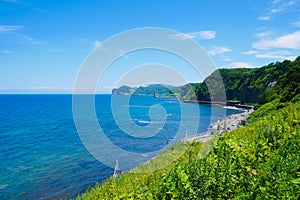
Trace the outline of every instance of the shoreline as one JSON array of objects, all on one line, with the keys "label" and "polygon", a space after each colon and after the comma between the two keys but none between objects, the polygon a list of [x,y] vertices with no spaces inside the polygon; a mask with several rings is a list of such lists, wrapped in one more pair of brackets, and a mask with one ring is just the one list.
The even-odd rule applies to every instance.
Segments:
[{"label": "shoreline", "polygon": [[[202,142],[204,143],[214,138],[224,132],[229,132],[239,128],[246,125],[247,124],[243,125],[242,126],[241,121],[245,121],[246,123],[246,118],[254,111],[253,109],[249,110],[242,109],[245,112],[229,115],[220,119],[215,122],[211,123],[208,130],[197,134],[188,136],[185,138],[175,143],[182,142],[186,143],[191,142]],[[150,159],[144,162],[143,162],[139,164],[147,164],[152,160],[157,158],[162,152],[161,152],[157,154],[157,155]],[[232,127],[228,130],[226,130],[226,124],[230,124],[229,128],[230,127]],[[134,169],[135,168],[128,170],[130,171]],[[233,108],[228,108],[231,109]]]},{"label": "shoreline", "polygon": [[190,136],[182,140],[185,142],[194,142],[192,141],[201,142],[205,142],[214,138],[215,136],[220,134],[224,132],[229,132],[237,129],[243,126],[246,126],[246,120],[249,115],[254,111],[253,108],[248,110],[244,110],[244,112],[236,114],[229,115],[217,121],[210,124],[208,131],[200,133],[199,134]]},{"label": "shoreline", "polygon": [[181,99],[184,103],[200,104],[204,104],[215,105],[226,107],[231,107],[244,110],[251,110],[255,107],[254,106],[245,104],[241,104],[240,102],[234,103],[236,102],[231,102],[225,101],[227,102],[215,101],[197,100]]},{"label": "shoreline", "polygon": [[[221,106],[226,109],[232,109],[243,110],[243,112],[235,114],[232,114],[221,118],[215,122],[211,123],[207,131],[188,136],[185,138],[176,142],[175,144],[181,142],[187,143],[194,142],[200,142],[204,143],[210,141],[224,132],[229,132],[239,128],[244,125],[241,124],[242,121],[246,122],[246,118],[254,111],[254,106],[251,106],[251,109],[245,109],[239,108],[235,106],[226,106],[219,104],[210,103],[210,105]],[[134,171],[138,166],[142,165],[146,165],[150,163],[152,161],[156,159],[161,155],[163,151],[148,160],[144,162],[139,163],[138,165],[133,168],[128,170],[129,171],[123,171],[119,168],[117,175],[112,174],[111,177],[115,177],[114,178],[122,176],[122,172],[125,173],[135,173]],[[184,100],[180,99],[184,102],[185,104]]]}]

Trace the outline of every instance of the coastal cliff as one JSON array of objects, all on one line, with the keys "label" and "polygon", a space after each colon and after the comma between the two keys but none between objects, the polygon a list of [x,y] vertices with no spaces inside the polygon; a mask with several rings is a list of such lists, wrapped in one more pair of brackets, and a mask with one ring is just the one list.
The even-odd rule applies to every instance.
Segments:
[{"label": "coastal cliff", "polygon": [[[160,97],[175,97],[195,101],[214,101],[214,96],[218,96],[218,94],[222,92],[223,85],[217,85],[214,83],[224,83],[227,101],[237,101],[241,103],[254,104],[263,104],[276,99],[280,95],[281,101],[285,102],[291,100],[296,95],[300,93],[300,85],[299,81],[300,73],[300,56],[296,60],[292,61],[286,60],[282,62],[271,63],[260,68],[243,68],[219,69],[206,78],[202,83],[191,83],[178,87],[170,86],[166,86],[159,84],[153,84],[148,86],[133,88],[126,86],[121,86],[123,87],[113,89],[112,94],[115,95],[137,95],[152,96],[155,91],[158,91]],[[207,84],[215,85],[210,92],[208,89]],[[222,80],[215,81],[219,79],[218,72],[222,78]]]}]

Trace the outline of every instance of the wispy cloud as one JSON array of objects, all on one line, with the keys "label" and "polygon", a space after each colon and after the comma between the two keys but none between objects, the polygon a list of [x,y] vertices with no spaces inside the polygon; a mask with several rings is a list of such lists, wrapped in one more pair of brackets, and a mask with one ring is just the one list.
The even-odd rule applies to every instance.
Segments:
[{"label": "wispy cloud", "polygon": [[298,27],[300,27],[300,21],[295,21],[297,22],[293,22],[292,25]]},{"label": "wispy cloud", "polygon": [[249,50],[250,51],[242,52],[241,53],[241,54],[248,55],[254,55],[258,53],[259,53],[259,51]]},{"label": "wispy cloud", "polygon": [[230,57],[226,56],[224,56],[222,57],[223,61],[229,62],[232,61]]},{"label": "wispy cloud", "polygon": [[63,50],[61,49],[52,48],[48,48],[47,50],[53,52],[63,52]]},{"label": "wispy cloud", "polygon": [[271,16],[261,16],[257,18],[259,19],[258,20],[264,21],[268,21],[271,20]]},{"label": "wispy cloud", "polygon": [[1,53],[6,54],[12,54],[13,52],[9,50],[1,50]]},{"label": "wispy cloud", "polygon": [[229,63],[228,67],[235,68],[249,68],[253,67],[253,64],[252,63],[244,62],[234,62],[230,64]]},{"label": "wispy cloud", "polygon": [[257,58],[268,59],[272,59],[289,60],[293,60],[297,57],[291,52],[286,50],[268,51],[263,51],[265,50],[260,51],[252,50],[248,50],[250,51],[242,52],[241,53],[241,54],[248,55],[252,55],[256,57]]},{"label": "wispy cloud", "polygon": [[296,0],[273,0],[270,7],[268,9],[267,7],[267,12],[263,15],[258,17],[258,20],[267,21],[271,20],[274,14],[276,14],[281,13],[285,11],[290,7],[296,4]]},{"label": "wispy cloud", "polygon": [[264,31],[260,32],[256,34],[255,33],[255,37],[260,38],[264,38],[272,35],[274,33],[271,31]]},{"label": "wispy cloud", "polygon": [[0,25],[0,34],[9,34],[14,35],[27,41],[33,44],[43,44],[47,43],[44,41],[40,41],[26,35],[22,33],[19,32],[25,29],[24,28],[23,26],[15,25]]},{"label": "wispy cloud", "polygon": [[18,0],[2,0],[2,2],[5,2],[17,4],[21,4],[22,2]]},{"label": "wispy cloud", "polygon": [[33,6],[32,5],[29,1],[13,0],[0,0],[0,2],[10,3],[13,4],[17,4],[21,6],[26,9],[33,10],[31,11],[42,13],[48,13],[48,11],[46,10],[41,9]]},{"label": "wispy cloud", "polygon": [[261,39],[253,44],[253,47],[257,49],[263,49],[280,48],[284,48],[300,50],[300,31],[296,31],[296,32],[285,35],[272,39],[267,38]]},{"label": "wispy cloud", "polygon": [[[85,39],[81,39],[81,41],[87,44],[87,41],[90,41],[88,42],[90,46],[91,44],[95,47],[93,48],[101,49],[103,51],[109,51],[109,50],[108,48],[104,46],[103,42],[99,41],[100,40],[97,40],[93,42],[92,41],[92,40]],[[119,55],[122,56],[124,50],[120,50]]]},{"label": "wispy cloud", "polygon": [[0,33],[12,33],[17,31],[23,29],[23,26],[13,25],[0,25]]},{"label": "wispy cloud", "polygon": [[193,39],[197,38],[205,40],[212,39],[216,37],[216,32],[211,30],[206,30],[208,31],[202,31],[186,33],[182,33],[174,34],[170,35],[171,38],[181,39],[182,40]]},{"label": "wispy cloud", "polygon": [[24,39],[25,40],[26,40],[31,43],[34,44],[44,44],[48,42],[44,41],[40,41],[26,35],[22,34],[15,33],[15,35],[19,37]]},{"label": "wispy cloud", "polygon": [[216,37],[216,32],[214,31],[208,30],[210,31],[200,31],[195,33],[196,38],[197,37],[200,37],[202,39],[212,39]]},{"label": "wispy cloud", "polygon": [[97,40],[92,44],[96,47],[97,47],[101,45],[101,42]]},{"label": "wispy cloud", "polygon": [[291,52],[282,50],[279,51],[267,52],[258,53],[254,55],[258,58],[273,59],[282,59],[293,60],[297,57],[295,56],[293,56]]},{"label": "wispy cloud", "polygon": [[227,47],[222,46],[218,46],[216,47],[215,47],[208,51],[209,55],[213,55],[222,54],[227,52],[231,52],[231,50]]}]

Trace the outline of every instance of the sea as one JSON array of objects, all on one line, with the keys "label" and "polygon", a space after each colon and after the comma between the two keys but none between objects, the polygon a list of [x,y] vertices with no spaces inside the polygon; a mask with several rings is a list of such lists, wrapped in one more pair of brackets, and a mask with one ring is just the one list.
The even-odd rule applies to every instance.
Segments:
[{"label": "sea", "polygon": [[[81,194],[89,188],[94,186],[96,182],[100,183],[112,175],[114,171],[113,166],[109,165],[90,152],[82,138],[84,133],[78,133],[78,125],[75,121],[73,99],[71,94],[63,95],[13,94],[9,95],[0,95],[0,199],[72,199]],[[209,130],[209,125],[225,116],[242,111],[210,105],[187,104],[177,98],[158,98],[143,96],[134,96],[128,97],[124,96],[100,95],[94,96],[96,119],[107,139],[116,147],[124,151],[148,155],[140,159],[126,159],[118,164],[121,171],[127,172],[133,167],[155,156],[169,145],[183,139],[177,135],[190,135],[201,134]],[[127,133],[138,126],[134,133]],[[115,155],[106,155],[113,160]],[[196,127],[189,131],[190,126]],[[145,132],[146,128],[151,129]],[[96,133],[93,137],[97,137]],[[98,144],[104,146],[106,144]]]}]

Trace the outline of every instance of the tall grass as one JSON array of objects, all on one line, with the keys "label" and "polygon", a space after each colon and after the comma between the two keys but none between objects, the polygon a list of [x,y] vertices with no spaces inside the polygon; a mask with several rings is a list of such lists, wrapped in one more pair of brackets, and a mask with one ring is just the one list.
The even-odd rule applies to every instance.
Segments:
[{"label": "tall grass", "polygon": [[[255,111],[250,119],[251,123],[247,126],[236,130],[229,133],[225,133],[215,140],[204,143],[193,143],[186,145],[179,143],[174,146],[146,164],[142,164],[130,172],[116,179],[110,178],[102,184],[92,188],[77,199],[300,199],[300,102],[290,103],[278,106],[278,102],[272,102]],[[182,156],[165,168],[158,170],[152,170],[161,165],[165,162],[169,162],[168,158],[171,158],[182,153]],[[133,173],[135,172],[146,172],[144,173]]]}]

